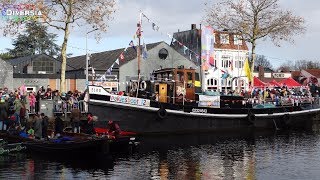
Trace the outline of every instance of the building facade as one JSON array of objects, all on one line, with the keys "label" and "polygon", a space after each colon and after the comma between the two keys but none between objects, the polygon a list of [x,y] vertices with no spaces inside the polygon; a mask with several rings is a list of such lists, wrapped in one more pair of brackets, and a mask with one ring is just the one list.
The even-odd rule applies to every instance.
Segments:
[{"label": "building facade", "polygon": [[[226,31],[214,31],[214,45],[213,43],[214,51],[214,65],[210,68],[202,73],[203,77],[202,90],[215,90],[219,91],[234,90],[238,87],[241,87],[243,89],[248,89],[248,79],[245,75],[243,67],[244,67],[244,62],[248,56],[248,48],[245,41],[241,37],[240,35],[231,33]],[[185,45],[189,47],[192,51],[197,52],[201,55],[201,29],[196,29],[196,25],[192,25],[191,30],[179,32],[174,33],[173,37],[180,42]],[[184,51],[177,45],[173,46],[181,52]],[[194,60],[199,63],[201,61]]]},{"label": "building facade", "polygon": [[[28,91],[34,91],[38,90],[42,86],[46,88],[49,85],[52,90],[60,89],[60,83],[61,61],[45,54],[41,54],[37,55],[33,55],[8,60],[13,70],[13,74],[12,75],[13,79],[11,83],[6,84],[12,84],[12,88],[17,88],[23,85],[25,85]],[[78,75],[74,73],[69,73],[67,72],[75,69],[71,65],[67,64],[66,81],[66,91],[84,90],[85,85],[82,85],[84,77],[83,75]]]},{"label": "building facade", "polygon": [[[125,50],[124,48],[113,50],[96,53],[90,55],[89,83],[101,84],[105,85],[105,88],[111,91],[125,91],[128,84],[130,80],[134,80],[138,79],[138,63],[136,47],[130,47]],[[140,61],[140,71],[141,79],[148,80],[150,77],[153,71],[164,68],[176,68],[179,66],[183,66],[186,68],[193,68],[199,70],[196,64],[188,58],[185,57],[178,52],[171,46],[164,42],[158,42],[156,43],[146,44],[147,54],[146,59],[141,56]],[[76,69],[82,69],[81,71],[82,73],[86,63],[85,61],[86,55],[81,56],[73,57],[68,59],[68,63],[72,64]],[[121,54],[123,55],[123,59],[119,59]],[[92,75],[92,67],[95,73]],[[117,83],[118,88],[113,87]],[[118,63],[114,62],[118,59]],[[140,47],[141,49],[144,47]]]},{"label": "building facade", "polygon": [[0,60],[0,84],[1,84],[0,88],[8,87],[6,88],[11,89],[15,88],[14,87],[13,70],[13,66],[9,63],[8,62],[1,59]]}]

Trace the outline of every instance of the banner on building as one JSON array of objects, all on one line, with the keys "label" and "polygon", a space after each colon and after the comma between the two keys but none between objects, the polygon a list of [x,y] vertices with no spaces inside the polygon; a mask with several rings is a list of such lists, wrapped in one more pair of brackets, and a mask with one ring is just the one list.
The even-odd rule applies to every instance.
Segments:
[{"label": "banner on building", "polygon": [[205,70],[207,70],[212,67],[215,67],[214,60],[214,40],[215,42],[214,35],[214,29],[212,28],[213,27],[207,26],[203,28],[202,27],[201,38],[201,59],[204,71]]}]

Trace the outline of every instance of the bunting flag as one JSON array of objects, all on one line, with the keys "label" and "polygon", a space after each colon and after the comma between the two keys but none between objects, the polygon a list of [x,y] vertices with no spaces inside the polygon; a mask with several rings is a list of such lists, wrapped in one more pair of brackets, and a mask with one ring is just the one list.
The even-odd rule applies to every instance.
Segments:
[{"label": "bunting flag", "polygon": [[132,39],[129,44],[130,48],[131,47],[136,51],[137,51],[135,45],[134,47],[134,43]]},{"label": "bunting flag", "polygon": [[141,29],[141,25],[139,24],[138,23],[138,28],[136,32],[136,34],[138,38],[141,37],[141,33],[142,33]]},{"label": "bunting flag", "polygon": [[156,27],[155,23],[152,23],[152,29],[155,30],[155,25]]},{"label": "bunting flag", "polygon": [[186,51],[189,49],[185,46],[183,46],[184,55],[185,53],[186,55]]},{"label": "bunting flag", "polygon": [[93,67],[91,67],[92,71],[92,76],[95,76],[95,71]]},{"label": "bunting flag", "polygon": [[[192,61],[192,56],[197,58],[197,57],[199,58],[195,60],[198,64],[200,63],[198,63],[200,59],[200,55],[186,46],[182,43],[173,37],[168,33],[159,32],[162,34],[160,35],[167,34],[168,38],[172,39],[171,40],[171,45],[175,45],[176,41],[178,44],[178,45],[183,47],[184,53],[185,55],[189,55],[190,60]],[[146,18],[151,24],[152,25],[152,29],[155,31],[159,31],[160,28],[156,23],[152,22],[151,21],[144,13],[142,13],[142,17]],[[208,63],[212,64],[210,65],[213,66],[214,66],[214,61],[213,56]],[[187,54],[188,53],[190,54]]]},{"label": "bunting flag", "polygon": [[143,52],[142,53],[143,59],[147,59],[148,57],[146,44],[144,42],[143,44]]},{"label": "bunting flag", "polygon": [[119,57],[120,57],[120,60],[124,61],[124,57],[125,58],[123,54],[123,52],[122,52]]},{"label": "bunting flag", "polygon": [[109,69],[111,68],[107,69],[107,72],[110,76],[111,74],[111,70]]},{"label": "bunting flag", "polygon": [[119,64],[119,58],[117,58],[115,62],[118,66]]},{"label": "bunting flag", "polygon": [[248,58],[247,57],[244,63],[244,70],[245,74],[247,77],[249,81],[250,82],[254,81],[253,80],[252,72],[251,71]]}]

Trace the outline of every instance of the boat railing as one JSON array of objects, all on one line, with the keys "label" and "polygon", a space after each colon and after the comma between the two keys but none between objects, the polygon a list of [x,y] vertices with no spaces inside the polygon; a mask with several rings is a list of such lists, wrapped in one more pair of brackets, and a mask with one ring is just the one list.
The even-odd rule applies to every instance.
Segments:
[{"label": "boat railing", "polygon": [[79,109],[81,113],[83,113],[87,112],[86,107],[87,106],[84,101],[84,100],[75,101],[71,103],[67,101],[63,100],[59,101],[53,101],[53,112],[56,113],[71,113],[71,110],[75,108]]},{"label": "boat railing", "polygon": [[294,96],[292,97],[286,96],[288,97],[274,98],[267,98],[263,99],[253,98],[249,98],[245,101],[248,101],[246,102],[253,105],[264,104],[272,104],[282,106],[298,106],[302,104],[319,104],[319,99],[317,99],[313,97]]}]

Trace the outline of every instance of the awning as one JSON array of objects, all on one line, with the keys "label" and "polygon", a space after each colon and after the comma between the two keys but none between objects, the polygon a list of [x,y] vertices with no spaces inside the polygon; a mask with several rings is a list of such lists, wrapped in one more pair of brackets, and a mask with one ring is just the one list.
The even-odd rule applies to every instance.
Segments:
[{"label": "awning", "polygon": [[280,87],[281,87],[281,84],[274,80],[273,80],[267,84],[269,84],[269,86]]},{"label": "awning", "polygon": [[253,84],[254,87],[265,87],[266,85],[266,83],[265,83],[256,77],[254,77],[253,80],[254,83]]},{"label": "awning", "polygon": [[290,77],[286,79],[281,81],[280,83],[282,86],[293,87],[298,87],[302,85],[300,84]]}]

